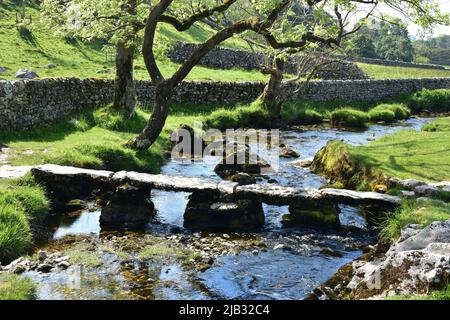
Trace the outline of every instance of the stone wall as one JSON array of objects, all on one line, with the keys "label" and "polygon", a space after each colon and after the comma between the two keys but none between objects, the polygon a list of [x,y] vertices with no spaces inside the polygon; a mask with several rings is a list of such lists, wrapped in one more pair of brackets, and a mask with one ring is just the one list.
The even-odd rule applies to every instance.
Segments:
[{"label": "stone wall", "polygon": [[[260,52],[254,52],[232,49],[221,47],[216,47],[211,51],[201,60],[199,64],[206,67],[220,69],[240,68],[250,70],[259,70],[261,65],[266,59],[265,55]],[[342,60],[343,61],[334,61],[315,73],[315,77],[326,80],[338,80],[336,79],[346,80],[367,79],[368,77],[356,64]],[[197,44],[179,42],[167,53],[170,60],[176,63],[181,63],[185,61],[197,47]],[[293,74],[297,74],[299,59],[298,57],[290,57],[284,68],[286,73]],[[309,67],[302,71],[307,72],[313,68],[318,63],[309,58],[306,65]],[[324,62],[325,58],[320,57],[320,62]]]},{"label": "stone wall", "polygon": [[[15,130],[26,129],[51,123],[64,118],[75,112],[87,107],[96,107],[104,105],[112,101],[113,91],[113,80],[93,79],[59,78],[53,79],[6,81],[0,81],[0,129]],[[283,93],[290,100],[301,98],[319,101],[341,100],[356,101],[367,101],[392,97],[426,88],[432,89],[443,88],[450,88],[450,78],[431,78],[427,79],[341,80],[312,81],[303,91],[293,95],[295,84],[284,86]],[[182,83],[176,90],[173,98],[174,102],[211,104],[216,103],[226,104],[241,101],[250,101],[256,98],[262,91],[265,83],[257,82],[207,82],[193,81]],[[150,105],[154,99],[154,89],[148,81],[136,81],[136,85],[138,100],[142,105]]]}]

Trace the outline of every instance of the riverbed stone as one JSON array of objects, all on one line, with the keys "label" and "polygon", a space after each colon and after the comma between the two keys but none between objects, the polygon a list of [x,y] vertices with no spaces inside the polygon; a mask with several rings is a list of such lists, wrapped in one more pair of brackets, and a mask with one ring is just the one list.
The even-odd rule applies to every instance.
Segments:
[{"label": "riverbed stone", "polygon": [[310,167],[314,159],[314,157],[309,157],[307,158],[301,159],[293,161],[290,164],[295,167],[300,167],[305,168]]},{"label": "riverbed stone", "polygon": [[285,144],[280,144],[280,155],[278,155],[282,158],[296,158],[300,157],[300,154],[296,151],[288,146],[284,145]]}]

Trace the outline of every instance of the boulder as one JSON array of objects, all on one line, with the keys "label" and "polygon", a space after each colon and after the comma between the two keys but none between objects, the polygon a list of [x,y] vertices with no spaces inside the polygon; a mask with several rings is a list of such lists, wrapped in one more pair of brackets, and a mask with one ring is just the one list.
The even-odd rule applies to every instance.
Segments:
[{"label": "boulder", "polygon": [[420,185],[415,187],[414,190],[415,194],[419,196],[423,196],[432,197],[438,196],[440,193],[441,192],[439,188],[435,186],[424,184],[425,185]]},{"label": "boulder", "polygon": [[296,158],[300,157],[300,154],[296,151],[289,147],[283,144],[280,144],[280,155],[278,155],[282,158]]},{"label": "boulder", "polygon": [[446,285],[450,279],[450,219],[443,222],[434,222],[421,230],[416,226],[408,226],[403,229],[401,238],[388,250],[384,256],[377,257],[368,262],[358,261],[353,262],[353,276],[347,286],[357,298],[366,298],[374,296],[381,297],[389,295],[396,295],[403,294],[408,295],[425,294],[434,289],[439,289]]},{"label": "boulder", "polygon": [[5,67],[1,67],[0,65],[0,73],[3,73],[7,71],[7,68]]},{"label": "boulder", "polygon": [[57,67],[57,64],[51,63],[49,64],[48,65],[47,63],[46,68],[51,69]]},{"label": "boulder", "polygon": [[37,78],[39,77],[37,73],[34,71],[23,68],[21,68],[16,72],[15,76],[16,78],[27,79],[32,79]]},{"label": "boulder", "polygon": [[290,164],[295,167],[300,167],[305,168],[311,166],[312,163],[314,159],[314,157],[308,157],[310,158],[299,159],[301,160],[292,161]]},{"label": "boulder", "polygon": [[[250,149],[247,145],[234,145],[232,148],[230,153],[224,155],[221,162],[217,164],[214,170],[221,178],[226,179],[240,172],[259,175],[265,170],[269,170],[270,166],[267,162],[256,154],[252,153]],[[224,149],[227,151],[227,148]]]},{"label": "boulder", "polygon": [[255,230],[261,228],[265,222],[263,209],[261,203],[256,201],[246,200],[226,201],[212,197],[199,197],[195,194],[191,194],[184,215],[184,227],[195,230],[218,231],[230,231],[234,232]]},{"label": "boulder", "polygon": [[229,181],[230,180],[239,184],[240,185],[247,185],[256,183],[256,181],[255,177],[251,176],[250,174],[239,172],[229,177]]}]

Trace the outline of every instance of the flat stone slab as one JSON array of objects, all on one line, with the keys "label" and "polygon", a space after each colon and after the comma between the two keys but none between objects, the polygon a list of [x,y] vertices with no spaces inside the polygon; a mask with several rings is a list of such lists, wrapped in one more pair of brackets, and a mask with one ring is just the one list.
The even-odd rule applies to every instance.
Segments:
[{"label": "flat stone slab", "polygon": [[0,179],[11,178],[20,178],[24,176],[29,173],[34,166],[18,166],[2,165],[4,166],[0,166]]},{"label": "flat stone slab", "polygon": [[203,178],[171,175],[155,174],[150,174],[134,172],[128,172],[122,171],[115,173],[112,177],[112,181],[116,183],[122,183],[126,182],[136,186],[145,186],[153,189],[157,189],[169,191],[182,191],[186,192],[205,191],[218,191],[218,183],[212,180]]},{"label": "flat stone slab", "polygon": [[235,195],[239,199],[250,199],[263,202],[268,204],[279,205],[287,205],[300,200],[320,200],[321,195],[318,189],[302,189],[272,184],[265,185],[253,184],[236,187]]},{"label": "flat stone slab", "polygon": [[375,192],[363,192],[351,190],[341,189],[328,188],[320,189],[320,192],[324,198],[332,202],[351,205],[383,205],[381,206],[390,205],[396,205],[400,204],[401,200],[399,197],[383,194]]},{"label": "flat stone slab", "polygon": [[104,181],[108,180],[113,176],[114,172],[110,171],[102,170],[96,170],[80,168],[68,166],[63,166],[51,164],[47,164],[43,165],[37,166],[30,170],[34,173],[48,175],[59,176],[72,177],[76,177],[85,176],[94,179],[102,180]]}]

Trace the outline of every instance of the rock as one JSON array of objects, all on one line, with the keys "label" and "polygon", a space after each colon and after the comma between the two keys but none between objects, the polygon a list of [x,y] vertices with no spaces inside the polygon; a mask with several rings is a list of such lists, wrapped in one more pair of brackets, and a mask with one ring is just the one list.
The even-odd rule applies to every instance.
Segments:
[{"label": "rock", "polygon": [[38,254],[38,258],[40,262],[41,260],[41,262],[45,260],[47,257],[47,253],[44,251],[39,251]]},{"label": "rock", "polygon": [[239,172],[229,177],[229,181],[230,180],[239,184],[240,185],[247,185],[256,183],[256,178],[246,173]]},{"label": "rock", "polygon": [[329,256],[334,257],[342,257],[342,254],[338,252],[333,250],[330,248],[325,248],[320,251],[320,254]]},{"label": "rock", "polygon": [[427,184],[426,183],[422,181],[413,179],[408,179],[404,180],[399,180],[398,183],[399,186],[409,190],[413,190],[417,187],[423,185]]},{"label": "rock", "polygon": [[413,198],[415,197],[415,193],[414,191],[410,191],[402,190],[401,193],[403,197],[408,198]]},{"label": "rock", "polygon": [[255,249],[255,250],[252,251],[253,256],[254,255],[258,255],[259,253],[259,251]]},{"label": "rock", "polygon": [[274,246],[273,250],[277,250],[292,251],[292,248],[291,247],[284,244],[278,244]]},{"label": "rock", "polygon": [[37,270],[38,272],[47,273],[48,273],[55,267],[51,264],[47,263],[43,263],[43,264],[38,265]]},{"label": "rock", "polygon": [[295,167],[300,167],[305,168],[311,166],[312,163],[314,159],[314,157],[308,157],[310,158],[299,159],[301,160],[292,161],[290,164]]},{"label": "rock", "polygon": [[69,268],[70,267],[70,263],[67,261],[62,261],[58,263],[57,266],[59,268],[65,270]]},{"label": "rock", "polygon": [[362,192],[350,190],[327,188],[325,188],[320,190],[324,199],[331,201],[349,205],[370,205],[383,207],[387,208],[391,208],[396,206],[400,204],[401,200],[398,196],[392,196],[375,192]]},{"label": "rock", "polygon": [[245,231],[258,229],[263,226],[265,221],[261,203],[249,200],[242,200],[227,202],[210,196],[206,197],[200,197],[194,193],[189,198],[184,215],[184,227],[196,230],[221,231]]},{"label": "rock", "polygon": [[115,199],[108,202],[108,204],[102,209],[100,219],[100,225],[102,229],[116,228],[137,229],[144,227],[149,223],[154,213],[154,204],[150,201],[142,201],[135,203],[125,202]]},{"label": "rock", "polygon": [[46,67],[46,68],[51,69],[57,67],[57,64],[49,63],[51,64],[47,64]]},{"label": "rock", "polygon": [[424,184],[426,185],[420,185],[414,188],[414,191],[416,195],[423,196],[434,197],[439,195],[441,191],[440,190],[438,187],[430,185]]},{"label": "rock", "polygon": [[450,219],[443,222],[434,222],[421,230],[418,225],[408,225],[403,229],[401,238],[381,257],[374,256],[369,263],[361,260],[353,262],[352,278],[347,285],[347,289],[351,290],[355,298],[368,298],[373,296],[382,297],[393,293],[409,295],[425,294],[434,289],[442,288],[450,279]]},{"label": "rock", "polygon": [[27,267],[21,264],[16,265],[14,268],[13,267],[10,271],[15,274],[21,274],[25,272],[26,270],[27,272]]},{"label": "rock", "polygon": [[34,166],[18,166],[2,165],[4,166],[0,166],[0,179],[7,178],[20,178],[24,176],[30,172],[33,167]]},{"label": "rock", "polygon": [[34,71],[29,70],[24,68],[20,68],[16,73],[15,76],[16,78],[27,79],[32,79],[37,78],[39,77],[37,73]]},{"label": "rock", "polygon": [[0,65],[0,73],[3,73],[7,71],[7,68],[5,67],[1,67]]},{"label": "rock", "polygon": [[23,257],[21,257],[13,261],[2,269],[5,271],[6,271],[17,274],[20,274],[24,272],[28,269],[30,265],[30,261],[27,259]]},{"label": "rock", "polygon": [[300,157],[300,154],[294,150],[287,146],[283,144],[280,144],[280,155],[278,155],[282,158],[296,158]]},{"label": "rock", "polygon": [[260,174],[264,172],[264,170],[270,170],[270,165],[256,154],[252,153],[247,145],[235,145],[230,154],[226,154],[222,159],[221,163],[218,163],[214,169],[217,174],[224,179],[226,179],[240,172],[251,174]]}]

